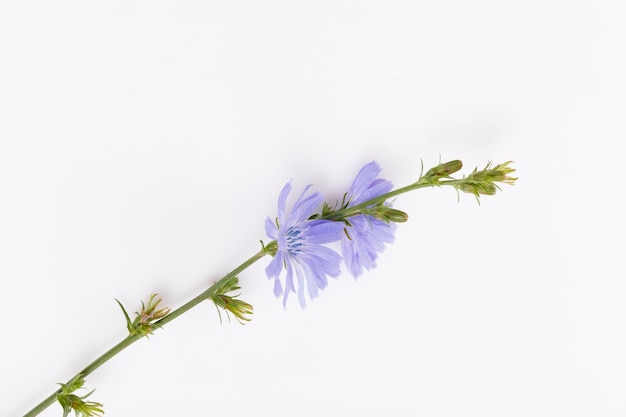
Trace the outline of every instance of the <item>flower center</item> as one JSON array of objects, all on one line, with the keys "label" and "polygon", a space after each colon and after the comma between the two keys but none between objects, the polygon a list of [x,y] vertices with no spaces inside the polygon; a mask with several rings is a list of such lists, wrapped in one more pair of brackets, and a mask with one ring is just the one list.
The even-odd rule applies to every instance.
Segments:
[{"label": "flower center", "polygon": [[285,240],[285,247],[288,253],[295,255],[301,252],[301,248],[303,244],[302,230],[297,227],[291,226],[286,232],[284,236]]}]

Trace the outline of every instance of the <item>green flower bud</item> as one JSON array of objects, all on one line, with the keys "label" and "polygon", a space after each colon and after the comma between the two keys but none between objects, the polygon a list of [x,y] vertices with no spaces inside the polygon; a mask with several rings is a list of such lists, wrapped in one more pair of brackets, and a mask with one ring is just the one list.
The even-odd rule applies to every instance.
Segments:
[{"label": "green flower bud", "polygon": [[157,307],[162,300],[158,296],[157,294],[152,294],[148,302],[147,307],[142,301],[142,309],[140,312],[136,312],[136,318],[131,322],[130,318],[126,310],[119,300],[115,299],[123,312],[126,319],[128,331],[130,335],[137,335],[146,336],[152,334],[154,329],[154,323],[165,316],[170,313],[170,308],[165,308],[157,310]]},{"label": "green flower bud", "polygon": [[84,380],[79,374],[67,384],[60,383],[61,389],[56,396],[57,400],[63,409],[63,417],[67,417],[71,411],[75,412],[76,416],[89,417],[93,417],[102,416],[104,413],[102,404],[91,401],[83,401],[93,393],[93,390],[82,397],[72,393],[76,390],[82,388]]},{"label": "green flower bud", "polygon": [[477,196],[482,195],[493,195],[497,193],[498,188],[495,184],[491,183],[468,183],[470,182],[461,184],[457,187],[460,191],[473,194]]},{"label": "green flower bud", "polygon": [[383,205],[379,205],[374,207],[363,210],[363,214],[367,214],[386,222],[391,222],[402,223],[408,221],[408,216],[405,212]]},{"label": "green flower bud", "polygon": [[[237,296],[230,296],[222,294],[217,294],[212,299],[217,307],[221,308],[228,313],[232,313],[235,317],[241,324],[245,324],[244,321],[250,321],[252,317],[248,317],[253,313],[253,307],[248,303],[242,300],[235,298]],[[218,313],[220,316],[220,323],[221,321],[221,314],[219,314],[219,308]]]},{"label": "green flower bud", "polygon": [[240,295],[227,295],[227,293],[240,290],[237,277],[232,277],[221,284],[210,297],[218,309],[219,318],[222,323],[220,308],[226,311],[227,315],[230,319],[229,313],[232,313],[241,324],[251,320],[250,316],[253,312],[253,306],[242,300],[235,298]]},{"label": "green flower bud", "polygon": [[500,189],[496,183],[503,183],[513,185],[517,179],[509,175],[516,170],[508,166],[513,162],[511,160],[493,167],[488,163],[484,169],[479,171],[475,168],[473,172],[459,182],[455,187],[460,191],[473,194],[478,198],[481,195],[494,195]]},{"label": "green flower bud", "polygon": [[460,170],[463,166],[462,161],[458,160],[455,160],[440,164],[430,169],[424,176],[426,178],[430,178],[434,180],[441,178],[448,178],[454,173]]}]

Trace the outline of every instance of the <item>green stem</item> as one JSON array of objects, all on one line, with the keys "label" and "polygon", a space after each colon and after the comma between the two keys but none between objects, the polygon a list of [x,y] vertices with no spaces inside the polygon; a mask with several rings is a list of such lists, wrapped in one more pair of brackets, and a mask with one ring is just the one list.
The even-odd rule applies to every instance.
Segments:
[{"label": "green stem", "polygon": [[[81,371],[68,382],[68,384],[75,378],[80,377],[84,378],[100,366],[139,339],[143,336],[137,335],[129,335],[95,360]],[[24,417],[29,417],[37,415],[56,401],[57,395],[61,392],[61,388],[52,394],[27,413],[26,413]]]},{"label": "green stem", "polygon": [[[224,282],[229,280],[236,276],[267,254],[264,248],[258,252],[222,278],[206,290],[153,324],[155,328],[159,328],[170,322],[180,316],[184,313],[212,296],[215,292]],[[96,359],[67,382],[74,380],[76,377],[84,378],[126,348],[144,336],[135,334],[126,337],[106,352]],[[36,416],[56,401],[57,395],[62,391],[59,389],[41,402],[30,411],[23,416],[26,417],[32,417]]]},{"label": "green stem", "polygon": [[161,327],[170,322],[203,301],[209,298],[214,294],[216,289],[220,287],[223,283],[238,275],[257,261],[266,255],[265,249],[262,249],[254,255],[227,274],[208,289],[158,321],[154,323],[155,328]]},{"label": "green stem", "polygon": [[443,181],[439,180],[435,182],[431,180],[426,180],[422,178],[418,181],[407,186],[396,189],[357,205],[335,211],[326,216],[320,217],[327,220],[340,220],[353,215],[360,214],[362,209],[363,209],[376,204],[382,203],[391,198],[407,192],[422,188],[440,186],[454,186],[463,183],[466,179],[455,179]]}]

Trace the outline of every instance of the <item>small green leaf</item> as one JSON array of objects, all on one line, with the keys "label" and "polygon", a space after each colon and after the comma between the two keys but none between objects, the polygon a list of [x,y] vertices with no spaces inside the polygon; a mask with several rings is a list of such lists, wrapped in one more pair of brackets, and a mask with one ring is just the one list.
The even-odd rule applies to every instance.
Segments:
[{"label": "small green leaf", "polygon": [[133,333],[133,326],[128,314],[126,310],[122,304],[118,299],[115,299],[115,300],[118,304],[122,310],[126,320],[127,324],[127,328],[130,334],[132,335]]}]

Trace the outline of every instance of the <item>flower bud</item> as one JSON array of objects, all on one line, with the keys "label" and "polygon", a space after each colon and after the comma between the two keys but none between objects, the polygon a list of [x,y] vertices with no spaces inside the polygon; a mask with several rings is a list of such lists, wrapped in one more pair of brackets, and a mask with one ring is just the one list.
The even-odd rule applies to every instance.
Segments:
[{"label": "flower bud", "polygon": [[56,397],[57,400],[63,409],[64,416],[68,416],[72,410],[77,416],[92,417],[102,416],[104,413],[102,404],[91,401],[83,401],[93,393],[93,390],[82,397],[72,393],[75,391],[83,387],[84,380],[79,374],[67,384],[60,383],[61,389],[57,392]]},{"label": "flower bud", "polygon": [[462,161],[458,160],[453,160],[436,166],[430,169],[424,176],[432,179],[445,178],[458,171],[462,168]]},{"label": "flower bud", "polygon": [[477,196],[482,195],[492,195],[496,194],[498,188],[495,184],[487,182],[483,183],[464,183],[458,186],[458,188],[460,191],[473,194]]},{"label": "flower bud", "polygon": [[218,309],[218,313],[220,317],[220,322],[222,321],[221,318],[220,308],[224,310],[229,318],[230,319],[229,313],[232,313],[241,324],[245,324],[244,322],[252,320],[249,316],[253,314],[253,307],[249,303],[237,298],[240,294],[234,295],[227,295],[227,293],[240,290],[238,283],[238,278],[235,276],[223,282],[215,289],[215,293],[211,294],[210,298],[214,303]]},{"label": "flower bud", "polygon": [[390,222],[401,223],[408,221],[408,216],[405,212],[383,205],[379,205],[364,211],[364,214],[368,214],[376,218],[384,221],[388,223]]},{"label": "flower bud", "polygon": [[[250,321],[253,313],[253,306],[242,300],[235,298],[237,296],[231,296],[223,294],[217,294],[211,298],[216,306],[224,310],[228,313],[232,313],[238,321],[242,324],[246,321]],[[221,321],[221,313],[220,315],[220,323]]]},{"label": "flower bud", "polygon": [[156,309],[161,301],[157,294],[151,294],[147,307],[142,301],[142,308],[140,312],[136,312],[136,317],[132,322],[126,310],[119,300],[115,299],[122,310],[125,317],[128,331],[130,335],[137,335],[146,336],[152,334],[155,326],[155,322],[171,313],[169,308]]},{"label": "flower bud", "polygon": [[454,185],[457,190],[473,194],[477,197],[481,195],[494,195],[500,189],[496,183],[503,183],[513,185],[518,178],[508,176],[516,170],[508,166],[513,162],[511,160],[492,167],[490,162],[484,169],[479,171],[477,168],[469,175],[461,180],[458,184]]}]

